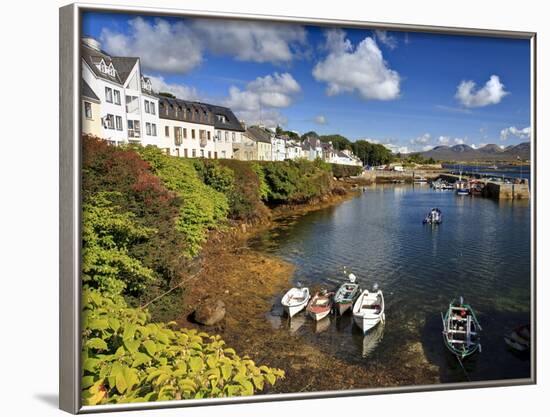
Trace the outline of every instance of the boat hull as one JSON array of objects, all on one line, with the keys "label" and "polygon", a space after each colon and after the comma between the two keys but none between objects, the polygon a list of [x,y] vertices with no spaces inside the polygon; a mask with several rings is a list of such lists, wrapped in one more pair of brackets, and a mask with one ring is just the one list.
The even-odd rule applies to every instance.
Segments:
[{"label": "boat hull", "polygon": [[336,311],[338,314],[339,315],[343,315],[348,311],[350,311],[353,304],[353,302],[348,302],[344,303],[336,303]]},{"label": "boat hull", "polygon": [[284,305],[284,312],[291,318],[306,308],[307,304],[307,302],[304,303],[300,305],[294,305],[290,306]]},{"label": "boat hull", "polygon": [[330,309],[322,312],[318,312],[308,311],[308,315],[313,319],[316,321],[319,321],[327,317],[330,313]]},{"label": "boat hull", "polygon": [[354,316],[354,321],[357,326],[363,331],[363,334],[367,334],[370,330],[377,326],[380,322],[384,320],[385,318],[384,314],[382,314],[382,315],[376,318],[366,318],[358,316]]}]

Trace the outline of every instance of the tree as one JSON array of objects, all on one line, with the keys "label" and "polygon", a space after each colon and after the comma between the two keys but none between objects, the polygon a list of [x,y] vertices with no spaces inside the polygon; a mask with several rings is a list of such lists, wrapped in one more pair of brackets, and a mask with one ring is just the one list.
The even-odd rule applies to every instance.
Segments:
[{"label": "tree", "polygon": [[308,137],[320,138],[319,137],[319,135],[314,131],[311,131],[304,133],[301,137],[302,140],[304,140]]},{"label": "tree", "polygon": [[332,142],[333,147],[337,150],[341,151],[342,150],[352,150],[352,143],[345,137],[339,134],[333,134],[329,135],[324,135],[320,136],[320,140],[323,142],[327,143],[328,142]]},{"label": "tree", "polygon": [[383,145],[379,144],[373,144],[367,141],[363,140],[359,140],[352,143],[352,148],[354,153],[362,160],[364,164],[373,165],[379,165],[386,164],[392,161],[393,157],[390,150]]},{"label": "tree", "polygon": [[176,96],[168,92],[159,92],[158,95],[161,96],[169,98],[176,99]]}]

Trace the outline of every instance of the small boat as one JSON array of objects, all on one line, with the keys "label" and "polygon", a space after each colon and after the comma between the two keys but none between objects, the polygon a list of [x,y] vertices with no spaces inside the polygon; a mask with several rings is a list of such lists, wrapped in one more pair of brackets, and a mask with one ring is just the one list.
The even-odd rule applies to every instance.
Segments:
[{"label": "small boat", "polygon": [[421,177],[414,177],[413,182],[417,184],[422,184],[427,183],[427,179],[425,177],[419,176]]},{"label": "small boat", "polygon": [[302,310],[306,307],[310,298],[310,293],[308,288],[298,288],[294,287],[287,292],[283,297],[281,301],[285,311],[289,317],[292,317]]},{"label": "small boat", "polygon": [[524,325],[516,328],[510,333],[504,337],[505,343],[511,348],[519,352],[525,352],[530,350],[530,342],[531,338],[530,333],[530,325]]},{"label": "small boat", "polygon": [[467,188],[460,187],[462,188],[457,188],[456,194],[460,196],[466,196],[470,194],[470,190]]},{"label": "small boat", "polygon": [[481,351],[480,337],[479,333],[482,329],[472,308],[469,304],[465,304],[462,297],[458,300],[454,300],[449,304],[449,308],[445,314],[441,313],[443,324],[443,336],[445,344],[449,350],[461,360],[477,351]]},{"label": "small boat", "polygon": [[329,315],[332,309],[333,305],[333,300],[334,292],[327,292],[326,290],[322,290],[316,293],[311,299],[306,308],[306,310],[310,317],[317,321],[321,320]]},{"label": "small boat", "polygon": [[436,208],[432,208],[430,212],[426,215],[423,221],[423,224],[438,224],[442,223],[442,214],[440,209]]},{"label": "small boat", "polygon": [[359,295],[361,291],[359,284],[356,283],[356,277],[353,273],[349,273],[349,281],[341,285],[336,292],[334,298],[334,303],[336,308],[336,312],[340,315],[342,315],[349,309],[353,306],[353,304]]},{"label": "small boat", "polygon": [[375,285],[372,291],[366,290],[363,291],[356,301],[353,307],[353,318],[355,323],[363,332],[365,334],[379,323],[385,321],[384,304],[384,299],[382,291],[378,289],[376,285]]}]

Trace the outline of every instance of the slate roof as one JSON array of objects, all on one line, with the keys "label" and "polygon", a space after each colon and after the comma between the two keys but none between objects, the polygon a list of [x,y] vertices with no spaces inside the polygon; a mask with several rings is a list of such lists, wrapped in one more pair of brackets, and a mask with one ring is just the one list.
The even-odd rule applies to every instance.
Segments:
[{"label": "slate roof", "polygon": [[247,129],[247,134],[254,140],[258,142],[269,143],[271,143],[271,133],[262,128],[261,128],[257,126],[252,126]]},{"label": "slate roof", "polygon": [[226,122],[220,122],[216,116],[214,119],[214,124],[215,128],[220,129],[239,131],[244,132],[245,130],[240,122],[234,114],[229,108],[215,105],[207,105],[215,115],[220,115],[225,116]]},{"label": "slate roof", "polygon": [[87,98],[98,102],[100,101],[99,97],[95,94],[89,85],[86,81],[82,80],[81,89],[81,95],[83,98]]},{"label": "slate roof", "polygon": [[117,71],[122,83],[126,82],[131,72],[135,65],[140,59],[136,57],[112,57],[112,61],[114,66]]},{"label": "slate roof", "polygon": [[116,71],[116,75],[114,77],[108,74],[102,72],[95,66],[103,59],[108,67],[112,62],[116,69],[117,69],[113,61],[111,57],[105,53],[92,48],[84,44],[81,44],[81,57],[88,65],[97,77],[104,79],[117,84],[122,85],[123,83],[118,70]]}]

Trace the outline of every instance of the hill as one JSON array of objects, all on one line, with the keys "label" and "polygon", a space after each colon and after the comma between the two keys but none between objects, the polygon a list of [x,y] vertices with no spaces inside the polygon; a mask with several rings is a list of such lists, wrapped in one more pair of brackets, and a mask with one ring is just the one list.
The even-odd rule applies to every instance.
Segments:
[{"label": "hill", "polygon": [[418,153],[425,158],[432,158],[439,161],[488,161],[492,162],[499,161],[514,161],[518,159],[526,160],[530,159],[530,142],[524,142],[517,145],[512,145],[503,149],[499,146],[495,144],[489,144],[477,149],[465,144],[450,146],[438,146],[428,151]]}]

